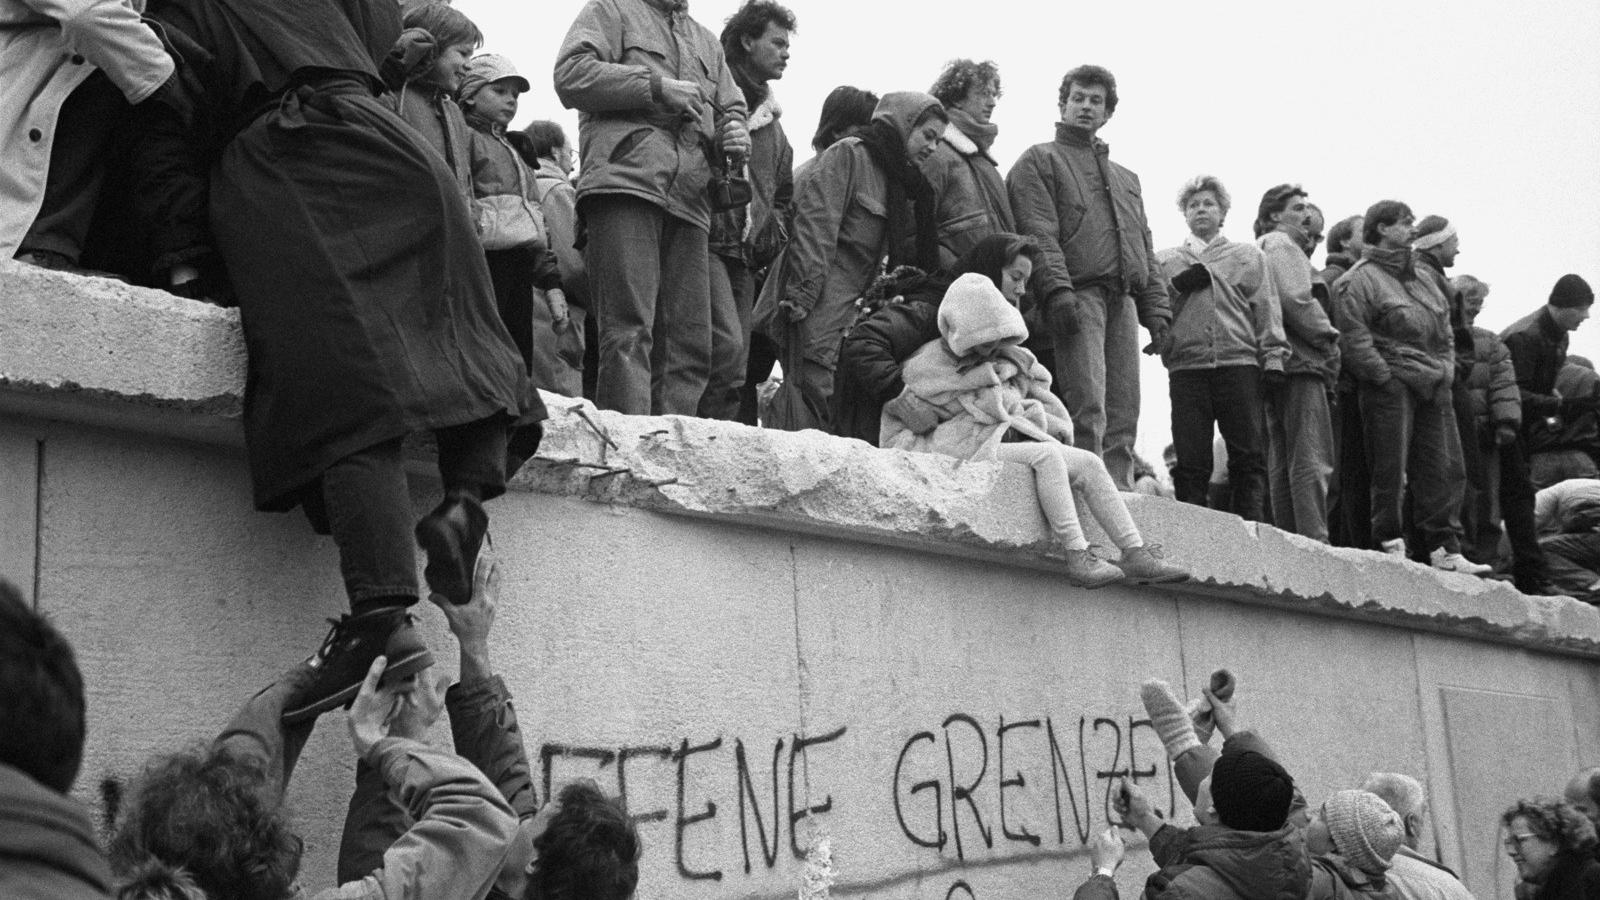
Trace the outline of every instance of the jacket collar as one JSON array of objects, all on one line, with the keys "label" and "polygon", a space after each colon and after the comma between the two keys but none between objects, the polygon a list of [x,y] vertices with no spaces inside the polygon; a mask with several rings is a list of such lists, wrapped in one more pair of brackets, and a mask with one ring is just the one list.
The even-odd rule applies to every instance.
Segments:
[{"label": "jacket collar", "polygon": [[769,85],[765,98],[760,103],[750,114],[747,123],[747,130],[753,133],[775,122],[782,114],[782,109]]},{"label": "jacket collar", "polygon": [[688,0],[642,0],[645,4],[663,12],[669,14],[688,14]]},{"label": "jacket collar", "polygon": [[555,178],[565,182],[570,180],[554,160],[541,157],[538,161],[538,165],[535,176],[542,177]]},{"label": "jacket collar", "polygon": [[954,124],[950,122],[946,128],[942,137],[945,142],[949,144],[959,153],[964,156],[971,156],[978,155],[981,151],[977,144],[969,138]]},{"label": "jacket collar", "polygon": [[1093,136],[1085,129],[1062,122],[1056,122],[1056,142],[1071,146],[1092,148],[1097,155],[1109,155],[1109,144]]}]

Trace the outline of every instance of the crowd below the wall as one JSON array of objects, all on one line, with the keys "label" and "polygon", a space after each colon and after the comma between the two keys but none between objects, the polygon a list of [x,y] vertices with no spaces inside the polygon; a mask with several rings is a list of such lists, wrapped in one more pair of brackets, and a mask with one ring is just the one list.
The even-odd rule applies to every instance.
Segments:
[{"label": "crowd below the wall", "polygon": [[[509,127],[530,84],[457,8],[413,0],[0,0],[1,252],[30,265],[107,275],[238,310],[249,359],[243,422],[256,507],[300,511],[336,544],[350,608],[311,660],[253,698],[211,749],[157,765],[113,849],[128,896],[284,897],[292,889],[299,846],[273,815],[305,735],[319,714],[348,703],[359,767],[336,896],[628,896],[639,850],[630,824],[597,789],[572,786],[537,817],[508,695],[489,670],[484,639],[494,608],[486,506],[540,445],[544,390],[628,414],[701,416],[789,430],[816,428],[886,448],[1027,465],[1069,581],[1079,587],[1183,582],[1189,573],[1141,535],[1121,492],[1165,490],[1135,451],[1141,351],[1165,363],[1172,404],[1171,486],[1177,501],[1218,508],[1319,541],[1373,550],[1452,572],[1509,579],[1523,592],[1600,599],[1600,375],[1566,348],[1595,300],[1582,276],[1560,275],[1545,301],[1499,335],[1474,324],[1490,286],[1453,268],[1463,239],[1449,219],[1384,199],[1328,228],[1326,266],[1312,265],[1327,220],[1298,183],[1277,184],[1260,198],[1247,243],[1223,235],[1233,198],[1218,178],[1198,174],[1175,192],[1189,236],[1175,248],[1153,247],[1142,184],[1099,136],[1121,101],[1110,70],[1081,64],[1062,76],[1055,127],[1003,172],[991,153],[1002,78],[995,62],[952,60],[926,91],[835,88],[799,166],[776,97],[799,23],[773,0],[746,0],[718,35],[694,20],[681,0],[589,0],[568,29],[552,73],[556,96],[580,117],[576,144],[552,121]],[[1383,893],[1395,822],[1422,812],[1393,779],[1367,785],[1397,809],[1342,791],[1308,824],[1277,801],[1293,782],[1262,743],[1226,734],[1231,708],[1206,699],[1229,741],[1186,786],[1203,825],[1186,833],[1153,821],[1133,790],[1120,807],[1172,875],[1150,891],[1266,890]],[[1528,803],[1506,814],[1531,889],[1554,898],[1544,861],[1593,856],[1594,836],[1565,805]],[[432,655],[412,626],[418,546],[427,587],[462,642],[463,681],[446,693],[426,683]],[[414,521],[401,441],[419,430],[434,436],[443,497]],[[1272,857],[1281,871],[1219,877],[1211,840]],[[415,740],[447,707],[462,758]],[[207,816],[252,815],[239,841],[219,846],[205,834]],[[1080,500],[1117,547],[1112,559],[1090,546],[1079,519]],[[1096,840],[1095,861],[1115,868],[1120,842]],[[39,625],[51,659],[68,652]],[[103,871],[76,871],[103,893]]]}]

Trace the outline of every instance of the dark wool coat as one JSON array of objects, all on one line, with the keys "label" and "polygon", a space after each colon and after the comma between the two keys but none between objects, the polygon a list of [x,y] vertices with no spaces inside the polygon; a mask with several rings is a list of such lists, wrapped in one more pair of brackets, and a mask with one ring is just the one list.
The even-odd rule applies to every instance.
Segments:
[{"label": "dark wool coat", "polygon": [[853,326],[841,346],[834,393],[830,399],[833,434],[865,440],[876,448],[878,443],[883,405],[898,396],[904,387],[901,375],[902,364],[926,343],[939,337],[937,315],[942,289],[885,307]]},{"label": "dark wool coat", "polygon": [[444,161],[379,96],[378,64],[400,34],[399,8],[390,0],[164,0],[150,9],[177,50],[182,88],[175,103],[149,104],[139,156],[146,211],[194,243],[214,242],[235,284],[249,359],[243,422],[257,508],[292,509],[301,490],[342,457],[412,431],[458,425],[504,414],[535,422],[545,415],[496,310],[489,275],[463,191]]},{"label": "dark wool coat", "polygon": [[1533,895],[1532,900],[1600,900],[1600,862],[1587,855],[1563,854],[1555,869]]}]

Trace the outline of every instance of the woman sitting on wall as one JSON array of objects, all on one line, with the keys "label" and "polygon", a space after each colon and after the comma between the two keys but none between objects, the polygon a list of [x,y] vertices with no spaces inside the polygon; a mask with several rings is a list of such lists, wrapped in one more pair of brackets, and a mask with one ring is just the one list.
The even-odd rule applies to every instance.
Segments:
[{"label": "woman sitting on wall", "polygon": [[[958,278],[946,293],[936,316],[941,337],[924,345],[904,364],[902,394],[884,406],[880,439],[881,447],[944,454],[963,459],[994,459],[1024,463],[1033,470],[1040,504],[1052,531],[1065,548],[1069,581],[1093,589],[1125,578],[1140,584],[1178,582],[1190,577],[1186,570],[1163,561],[1144,541],[1098,455],[1072,446],[1073,430],[1067,411],[1051,391],[1051,376],[1021,344],[1028,333],[1021,316],[987,277],[971,272]],[[1115,566],[1093,555],[1078,518],[1073,489],[1082,492],[1094,516],[1121,551]]]},{"label": "woman sitting on wall", "polygon": [[939,337],[937,311],[950,282],[962,274],[975,273],[987,276],[1014,307],[1018,305],[1039,253],[1032,239],[1009,233],[998,233],[982,239],[948,273],[918,274],[893,286],[892,300],[858,320],[842,342],[830,412],[834,434],[861,439],[877,446],[882,405],[897,397],[903,388],[900,371],[904,361],[923,345]]}]

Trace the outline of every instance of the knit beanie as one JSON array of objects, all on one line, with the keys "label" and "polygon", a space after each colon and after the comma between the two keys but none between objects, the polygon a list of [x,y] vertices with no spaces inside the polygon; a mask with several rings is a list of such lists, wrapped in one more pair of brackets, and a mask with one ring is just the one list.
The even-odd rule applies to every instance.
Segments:
[{"label": "knit beanie", "polygon": [[1578,275],[1569,273],[1558,279],[1549,297],[1549,304],[1559,308],[1574,308],[1590,306],[1594,301],[1594,294],[1588,283]]},{"label": "knit beanie", "polygon": [[1020,343],[1029,334],[1020,312],[1009,304],[992,281],[979,273],[967,273],[956,279],[948,289],[940,305],[937,318],[940,331],[952,352],[962,357],[975,347],[993,341]]},{"label": "knit beanie", "polygon": [[1402,822],[1398,814],[1376,795],[1365,790],[1341,790],[1329,797],[1324,806],[1324,820],[1335,848],[1347,861],[1362,871],[1375,874],[1383,872],[1389,868],[1393,857],[1403,842],[1404,832]]},{"label": "knit beanie", "polygon": [[513,80],[517,85],[519,92],[527,92],[530,88],[529,82],[519,74],[510,59],[500,54],[484,53],[473,57],[466,65],[464,74],[458,92],[459,101],[466,102],[471,100],[482,88],[495,81],[506,79]]},{"label": "knit beanie", "polygon": [[1251,750],[1225,749],[1214,765],[1211,774],[1211,796],[1218,818],[1225,827],[1241,831],[1264,832],[1276,831],[1284,826],[1294,797],[1294,782],[1285,769],[1269,757]]},{"label": "knit beanie", "polygon": [[1412,247],[1416,250],[1428,250],[1442,245],[1458,233],[1445,217],[1430,214],[1415,225]]}]

